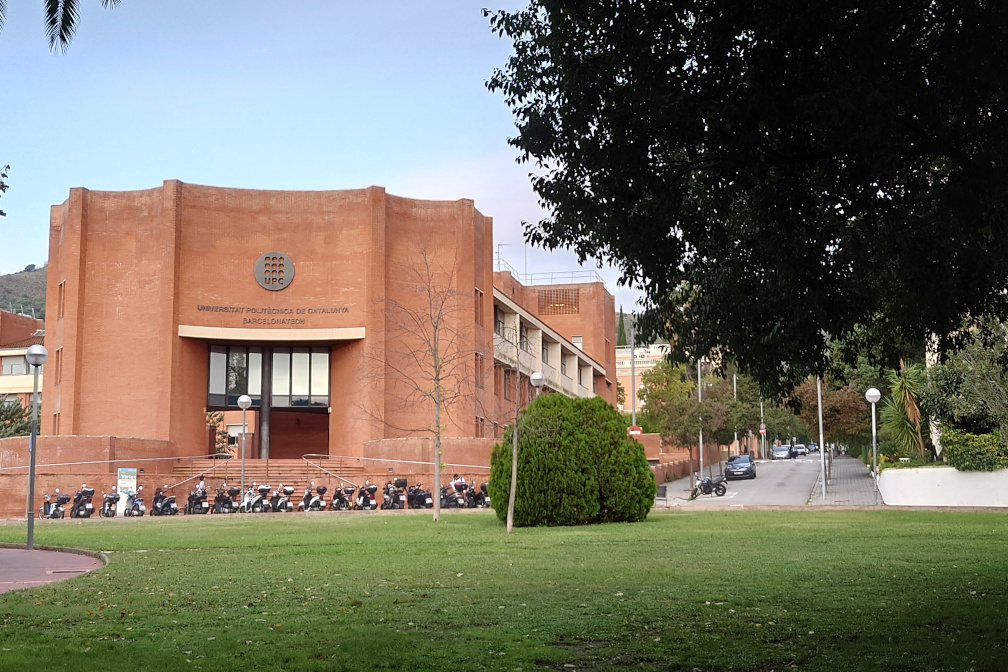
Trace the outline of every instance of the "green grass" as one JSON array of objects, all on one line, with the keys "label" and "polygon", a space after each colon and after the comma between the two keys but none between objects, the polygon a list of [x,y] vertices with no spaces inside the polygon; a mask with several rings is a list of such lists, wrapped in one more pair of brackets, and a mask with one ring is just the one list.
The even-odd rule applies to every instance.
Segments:
[{"label": "green grass", "polygon": [[[370,670],[687,670],[1002,670],[1008,663],[1008,517],[1000,514],[895,511],[653,512],[645,523],[570,528],[519,529],[509,538],[492,513],[448,514],[436,525],[426,515],[328,514],[91,521],[44,521],[36,527],[36,543],[111,550],[106,568],[78,578],[0,596],[0,670]],[[24,541],[24,525],[0,527],[0,541]]]}]

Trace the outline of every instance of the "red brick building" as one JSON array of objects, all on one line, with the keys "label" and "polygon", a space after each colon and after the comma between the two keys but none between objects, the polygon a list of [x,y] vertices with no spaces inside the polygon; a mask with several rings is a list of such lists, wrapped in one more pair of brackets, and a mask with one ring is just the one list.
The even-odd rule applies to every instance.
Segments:
[{"label": "red brick building", "polygon": [[[598,394],[615,404],[614,300],[600,282],[542,288],[521,286],[510,274],[492,272],[492,220],[478,212],[471,201],[427,201],[391,196],[379,187],[343,191],[289,192],[207,187],[171,180],[154,189],[118,193],[73,188],[67,201],[51,209],[45,344],[49,352],[43,396],[39,460],[64,463],[105,462],[108,474],[129,461],[197,457],[214,453],[206,413],[224,410],[230,423],[239,422],[238,396],[250,395],[248,458],[293,459],[309,454],[376,460],[365,472],[386,473],[385,461],[431,461],[428,447],[416,437],[430,436],[431,406],[418,392],[430,387],[431,304],[442,301],[438,330],[450,340],[450,370],[441,382],[450,392],[441,431],[464,464],[487,464],[494,437],[512,414],[501,371],[516,367],[498,359],[517,338],[522,354],[517,381],[546,366],[547,387],[569,394]],[[494,328],[503,313],[513,314],[514,339]]]}]

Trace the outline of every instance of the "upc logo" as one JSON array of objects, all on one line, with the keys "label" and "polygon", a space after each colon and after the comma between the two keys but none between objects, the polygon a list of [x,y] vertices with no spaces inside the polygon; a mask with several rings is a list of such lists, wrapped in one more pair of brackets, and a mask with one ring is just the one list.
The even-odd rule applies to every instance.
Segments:
[{"label": "upc logo", "polygon": [[264,254],[256,261],[254,273],[258,284],[265,289],[272,291],[279,291],[290,285],[294,277],[294,263],[288,256],[282,253],[273,251]]}]

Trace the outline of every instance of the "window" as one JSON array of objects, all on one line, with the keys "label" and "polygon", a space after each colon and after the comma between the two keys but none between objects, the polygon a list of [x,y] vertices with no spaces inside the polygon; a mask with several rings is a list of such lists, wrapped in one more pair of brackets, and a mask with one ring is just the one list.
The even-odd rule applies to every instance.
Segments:
[{"label": "window", "polygon": [[484,418],[476,415],[475,422],[475,436],[480,437],[484,436]]},{"label": "window", "polygon": [[583,345],[583,340],[582,336],[578,335],[574,335],[572,338],[572,344],[579,349],[583,350],[582,343]]},{"label": "window", "polygon": [[541,360],[543,364],[548,364],[548,343],[543,338],[541,349]]},{"label": "window", "polygon": [[479,389],[484,389],[483,362],[483,354],[478,352],[475,355],[475,387]]},{"label": "window", "polygon": [[567,376],[567,356],[562,354],[561,355],[561,374]]},{"label": "window", "polygon": [[527,351],[525,352],[530,352],[530,350],[527,325],[522,322],[519,326],[519,342],[521,349]]},{"label": "window", "polygon": [[583,379],[583,375],[584,369],[579,364],[578,369],[578,384],[583,386],[584,384]]},{"label": "window", "polygon": [[58,319],[62,319],[64,316],[65,296],[65,288],[66,282],[65,280],[58,283],[58,294],[57,317]]},{"label": "window", "polygon": [[22,375],[27,373],[27,361],[25,355],[0,356],[0,375]]},{"label": "window", "polygon": [[478,325],[483,325],[484,297],[484,293],[476,287],[475,292],[475,323]]},{"label": "window", "polygon": [[17,395],[10,394],[8,395],[0,394],[0,407],[8,405],[12,405],[21,406],[20,400]]},{"label": "window", "polygon": [[609,339],[605,339],[605,363],[610,363],[610,357],[611,343]]},{"label": "window", "polygon": [[495,333],[499,336],[504,336],[504,322],[503,315],[499,307],[495,305],[494,308],[494,329]]},{"label": "window", "polygon": [[55,362],[55,384],[61,384],[62,356],[62,347],[56,349],[54,358]]},{"label": "window", "polygon": [[273,407],[329,407],[329,355],[328,348],[316,348],[296,347],[294,348],[275,348],[273,354],[272,396],[271,403]]},{"label": "window", "polygon": [[503,377],[504,397],[507,400],[512,400],[514,375],[514,371],[505,369]]}]

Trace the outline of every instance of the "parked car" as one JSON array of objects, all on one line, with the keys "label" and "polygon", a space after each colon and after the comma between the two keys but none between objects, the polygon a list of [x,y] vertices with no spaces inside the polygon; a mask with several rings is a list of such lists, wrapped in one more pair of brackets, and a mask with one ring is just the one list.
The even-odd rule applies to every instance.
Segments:
[{"label": "parked car", "polygon": [[725,479],[729,480],[737,478],[756,478],[756,467],[755,463],[748,454],[734,456],[726,462],[725,471]]},{"label": "parked car", "polygon": [[791,457],[790,446],[786,445],[779,445],[772,448],[773,459],[787,459]]},{"label": "parked car", "polygon": [[804,444],[796,444],[791,447],[791,456],[794,457],[800,456],[804,456],[808,455],[808,450]]},{"label": "parked car", "polygon": [[813,442],[808,445],[808,451],[809,453],[818,452],[819,448],[817,444]]}]

